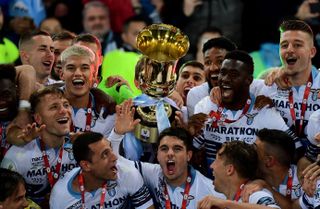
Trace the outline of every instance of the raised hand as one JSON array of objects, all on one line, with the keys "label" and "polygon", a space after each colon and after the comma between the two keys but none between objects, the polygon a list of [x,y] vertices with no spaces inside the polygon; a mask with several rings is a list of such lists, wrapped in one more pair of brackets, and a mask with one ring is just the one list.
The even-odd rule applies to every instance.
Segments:
[{"label": "raised hand", "polygon": [[36,124],[37,123],[27,124],[26,128],[22,129],[22,134],[18,135],[18,139],[24,141],[26,143],[28,143],[34,139],[40,136],[41,131],[45,129],[46,126],[44,124],[39,127],[38,128]]},{"label": "raised hand", "polygon": [[116,108],[115,130],[116,133],[121,135],[134,130],[135,126],[140,122],[140,119],[135,119],[134,121],[134,117],[135,109],[132,107],[133,103],[131,99],[124,101],[121,105],[117,105]]}]

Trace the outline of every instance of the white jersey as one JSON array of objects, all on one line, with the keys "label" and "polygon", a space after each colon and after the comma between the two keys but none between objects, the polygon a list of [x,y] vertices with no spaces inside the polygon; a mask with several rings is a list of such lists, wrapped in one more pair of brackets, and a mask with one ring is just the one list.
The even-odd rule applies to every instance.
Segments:
[{"label": "white jersey", "polygon": [[[299,198],[302,194],[303,193],[302,188],[299,181],[297,174],[297,166],[295,165],[291,165],[291,168],[293,172],[292,186],[291,193],[291,199],[294,200]],[[286,196],[287,192],[287,189],[288,175],[287,175],[283,182],[279,185],[279,188],[277,188],[278,192],[284,196]]]},{"label": "white jersey", "polygon": [[[259,94],[262,94],[271,98],[272,99],[277,110],[280,111],[281,115],[284,119],[288,126],[288,127],[293,128],[294,123],[298,128],[300,121],[301,105],[305,90],[306,85],[302,85],[297,87],[292,87],[291,89],[293,93],[293,99],[294,103],[293,106],[295,111],[296,117],[296,122],[293,121],[290,113],[289,102],[288,97],[289,99],[289,94],[290,90],[282,90],[278,88],[276,84],[271,85],[273,86],[264,86],[261,90]],[[312,70],[312,74],[313,80],[310,92],[307,101],[307,105],[303,123],[303,133],[300,137],[306,137],[306,129],[310,115],[316,110],[320,109],[320,100],[318,97],[320,90],[320,75],[318,70],[313,67]]]},{"label": "white jersey", "polygon": [[[194,114],[194,110],[197,103],[204,98],[204,97],[209,96],[209,86],[207,82],[204,83],[198,86],[192,88],[188,93],[187,98],[187,102],[188,116],[190,117]],[[254,79],[250,86],[250,92],[255,95],[257,94],[257,92],[261,89],[264,84],[264,81],[260,79]]]},{"label": "white jersey", "polygon": [[316,189],[315,193],[313,197],[309,197],[305,192],[299,199],[299,204],[302,209],[319,209],[320,207],[320,180],[318,180],[316,184]]},{"label": "white jersey", "polygon": [[316,140],[315,139],[316,134],[320,133],[320,110],[317,110],[310,115],[308,124],[307,129],[307,136],[309,141],[314,145],[318,145],[320,142],[319,142]]},{"label": "white jersey", "polygon": [[[103,116],[102,116],[105,110],[103,110],[105,109],[101,110],[99,115],[94,111],[91,112],[92,116],[91,125],[91,131],[96,132],[103,134],[106,138],[110,135],[111,131],[114,126],[115,118],[115,114],[109,115],[104,119]],[[73,108],[72,114],[72,118],[74,127],[74,132],[82,131],[83,132],[85,131],[86,121],[87,108],[81,108],[79,109]],[[95,109],[94,106],[94,99],[92,95],[90,93],[91,99],[92,97],[93,110]]]},{"label": "white jersey", "polygon": [[[149,189],[153,197],[155,208],[160,208],[165,209],[165,200],[163,190],[163,185],[166,185],[168,190],[168,195],[169,195],[172,208],[179,209],[181,205],[183,199],[184,187],[178,187],[172,188],[164,182],[165,181],[162,170],[159,164],[146,163],[139,161],[132,161],[125,159],[119,155],[119,149],[120,143],[124,136],[123,135],[119,135],[113,132],[112,136],[110,138],[114,152],[118,155],[119,159],[121,158],[126,161],[130,164],[135,166],[140,172],[143,177],[144,181],[146,185]],[[227,199],[224,195],[215,191],[211,180],[207,178],[198,171],[197,171],[191,167],[189,167],[192,179],[190,191],[188,197],[187,208],[192,209],[197,208],[197,202],[203,198],[207,195],[211,195],[223,199]]]},{"label": "white jersey", "polygon": [[[49,183],[45,166],[42,153],[40,146],[39,139],[34,139],[29,143],[25,145],[20,147],[16,146],[12,146],[8,151],[5,156],[1,164],[1,167],[16,171],[21,174],[24,178],[26,182],[27,188],[27,194],[30,198],[36,202],[41,202],[45,195],[49,193],[51,189]],[[62,164],[60,170],[60,178],[68,171],[72,169],[77,166],[76,162],[73,156],[72,148],[72,144],[65,142],[62,159]],[[57,163],[59,156],[59,148],[56,149],[52,148],[47,148],[46,153],[48,157],[49,163],[51,167],[51,171],[55,171],[55,167]]]},{"label": "white jersey", "polygon": [[[117,181],[107,181],[107,191],[105,197],[104,208],[124,209],[129,207],[130,203],[133,208],[144,209],[153,205],[152,199],[148,190],[144,183],[140,173],[130,164],[120,159],[117,161],[118,175]],[[76,168],[66,174],[65,177],[57,182],[52,191],[50,198],[50,209],[80,209],[82,205],[81,193],[75,191],[72,187],[72,182],[78,175],[80,171],[80,168]],[[100,205],[101,191],[101,187],[95,191],[91,192],[85,192],[85,204],[87,209],[98,209]]]},{"label": "white jersey", "polygon": [[[212,119],[208,118],[203,129],[201,134],[195,137],[193,141],[193,145],[197,148],[204,146],[206,150],[207,155],[208,165],[212,163],[216,156],[217,151],[218,151],[223,143],[230,141],[238,140],[243,141],[249,144],[253,144],[256,139],[256,134],[259,130],[264,128],[281,130],[286,132],[288,128],[284,121],[278,112],[273,108],[265,107],[259,110],[253,108],[255,98],[251,94],[251,103],[248,111],[245,115],[239,119],[240,115],[242,114],[243,110],[233,111],[225,109],[222,114],[226,118],[230,120],[237,120],[232,123],[225,123],[221,124],[217,127],[212,127]],[[195,114],[202,112],[202,113],[209,114],[212,110],[217,112],[218,106],[212,102],[208,96],[201,100],[196,106],[195,110]]]},{"label": "white jersey", "polygon": [[[263,190],[252,193],[249,197],[248,203],[253,204],[262,205],[267,206],[273,208],[280,208],[277,204],[269,190],[263,189]],[[241,197],[238,201],[238,202],[242,202],[242,201]]]},{"label": "white jersey", "polygon": [[[164,185],[165,187],[166,185],[171,204],[171,208],[180,209],[183,199],[184,190],[184,186],[173,187],[169,186],[166,182],[161,168],[159,164],[155,164],[139,162],[134,162],[136,167],[141,173],[146,184],[151,192],[155,202],[155,206],[159,208],[165,209]],[[190,191],[188,195],[187,209],[192,209],[197,208],[197,203],[203,198],[208,195],[212,195],[219,198],[226,199],[224,195],[215,191],[211,180],[202,175],[199,171],[197,171],[191,167],[189,167],[189,171],[192,179],[191,184]]]}]

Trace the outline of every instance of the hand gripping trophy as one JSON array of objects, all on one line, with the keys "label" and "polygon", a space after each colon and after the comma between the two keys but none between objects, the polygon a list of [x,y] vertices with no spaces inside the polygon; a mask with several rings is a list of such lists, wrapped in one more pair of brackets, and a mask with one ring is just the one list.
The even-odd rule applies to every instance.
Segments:
[{"label": "hand gripping trophy", "polygon": [[141,122],[136,126],[134,135],[139,139],[145,142],[152,143],[156,143],[159,132],[170,126],[171,122],[173,122],[175,115],[176,106],[167,96],[171,94],[175,87],[177,75],[175,69],[177,61],[186,54],[189,48],[189,40],[187,36],[182,33],[179,29],[171,25],[163,24],[153,24],[143,29],[137,37],[137,47],[144,56],[142,58],[143,62],[138,71],[139,84],[143,94],[134,99],[134,103],[136,107],[136,113],[135,117],[140,118]]}]

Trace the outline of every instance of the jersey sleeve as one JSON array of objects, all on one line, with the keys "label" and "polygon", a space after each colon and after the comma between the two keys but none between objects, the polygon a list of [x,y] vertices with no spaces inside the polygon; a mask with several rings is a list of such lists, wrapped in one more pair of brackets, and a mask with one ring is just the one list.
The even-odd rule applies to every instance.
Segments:
[{"label": "jersey sleeve", "polygon": [[249,198],[249,203],[254,204],[262,205],[273,208],[280,208],[275,201],[273,197],[270,193],[265,190],[261,190],[261,191],[254,192]]},{"label": "jersey sleeve", "polygon": [[15,171],[21,174],[22,172],[20,168],[19,170],[19,161],[18,163],[15,159],[14,152],[15,154],[15,147],[11,147],[4,157],[4,158],[1,163],[1,167],[4,168],[14,171]]},{"label": "jersey sleeve", "polygon": [[[124,177],[125,183],[123,186],[127,188],[131,201],[134,207],[138,209],[142,208],[144,209],[149,207],[154,204],[153,203],[150,193],[146,185],[145,184],[143,179],[139,171],[132,166],[129,167],[131,167],[131,171],[127,173]],[[128,161],[124,161],[124,163],[128,163]]]},{"label": "jersey sleeve", "polygon": [[308,196],[304,193],[299,199],[299,206],[303,209],[311,209],[315,208],[313,206],[313,198]]},{"label": "jersey sleeve", "polygon": [[260,79],[254,79],[250,86],[250,93],[254,95],[255,96],[261,95],[260,93],[261,89],[263,89],[265,87],[264,80]]}]

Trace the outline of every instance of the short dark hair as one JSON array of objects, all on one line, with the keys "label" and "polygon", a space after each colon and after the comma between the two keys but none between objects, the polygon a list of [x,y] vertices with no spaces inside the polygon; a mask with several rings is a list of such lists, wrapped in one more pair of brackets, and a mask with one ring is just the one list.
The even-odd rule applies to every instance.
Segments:
[{"label": "short dark hair", "polygon": [[76,35],[69,31],[63,31],[61,32],[60,32],[56,34],[53,35],[52,38],[53,41],[58,41],[73,40],[76,36]]},{"label": "short dark hair", "polygon": [[19,49],[21,49],[25,47],[25,45],[31,43],[33,37],[38,36],[47,36],[51,37],[51,36],[48,32],[41,30],[32,30],[34,31],[28,32],[26,33],[21,36],[19,42]]},{"label": "short dark hair", "polygon": [[188,61],[183,64],[180,68],[179,71],[179,76],[181,72],[185,67],[190,66],[194,67],[199,68],[202,70],[204,70],[204,65],[201,63],[195,60],[190,60],[192,61]]},{"label": "short dark hair", "polygon": [[25,185],[25,181],[21,174],[18,173],[14,171],[9,170],[4,168],[0,168],[0,201],[3,202],[9,197],[13,195],[17,191],[19,184],[21,184]]},{"label": "short dark hair", "polygon": [[43,97],[49,94],[54,94],[58,95],[62,98],[65,98],[64,92],[59,87],[52,85],[48,85],[50,86],[47,86],[38,90],[37,90],[31,94],[29,101],[31,105],[31,113],[33,113],[33,115],[36,111],[36,109],[40,102]]},{"label": "short dark hair", "polygon": [[[88,34],[81,34],[77,36],[73,39],[73,44],[80,42],[83,42],[96,44],[101,55],[102,51],[102,47],[101,44],[99,40],[95,35],[87,33]],[[95,51],[94,53],[96,53]]]},{"label": "short dark hair", "polygon": [[288,31],[302,31],[310,35],[313,40],[314,35],[312,30],[310,26],[305,22],[301,20],[286,20],[282,22],[279,28],[279,31],[282,33]]},{"label": "short dark hair", "polygon": [[227,51],[231,51],[237,49],[237,48],[236,44],[227,38],[225,37],[217,37],[219,38],[214,38],[207,41],[203,46],[202,52],[204,53],[208,50],[212,48],[216,48],[225,49]]},{"label": "short dark hair", "polygon": [[218,155],[225,159],[225,164],[232,164],[235,168],[239,176],[243,178],[249,179],[253,180],[256,176],[256,174],[258,167],[258,157],[257,152],[254,146],[241,141],[231,141],[233,142],[228,142],[223,144],[221,150],[222,148],[222,152],[219,152]]},{"label": "short dark hair", "polygon": [[251,75],[253,75],[254,67],[254,63],[252,58],[247,52],[240,50],[234,50],[227,53],[224,59],[226,60],[227,59],[238,60],[248,65],[248,73]]},{"label": "short dark hair", "polygon": [[187,151],[191,151],[193,149],[192,142],[192,137],[190,133],[185,129],[180,127],[170,127],[165,129],[159,134],[158,139],[158,147],[161,141],[164,137],[169,136],[175,137],[179,139],[183,142],[186,147]]},{"label": "short dark hair", "polygon": [[103,139],[104,136],[100,133],[94,132],[89,132],[91,131],[82,133],[78,136],[76,138],[73,144],[73,154],[75,159],[78,164],[83,160],[89,161],[91,162],[92,157],[93,153],[89,146],[91,144],[99,141]]},{"label": "short dark hair", "polygon": [[135,15],[131,17],[127,18],[123,24],[122,28],[123,32],[127,32],[129,25],[133,22],[144,22],[146,25],[147,26],[151,24],[152,24],[152,20],[148,17],[144,15]]},{"label": "short dark hair", "polygon": [[260,140],[266,144],[265,149],[266,152],[275,156],[278,161],[280,164],[285,166],[290,167],[290,164],[293,162],[295,153],[295,144],[293,139],[290,135],[285,132],[280,130],[268,129],[264,128],[264,129],[259,130],[256,135]]},{"label": "short dark hair", "polygon": [[14,65],[10,64],[0,64],[0,79],[7,79],[11,81],[15,84],[16,73],[16,69],[15,69]]}]

